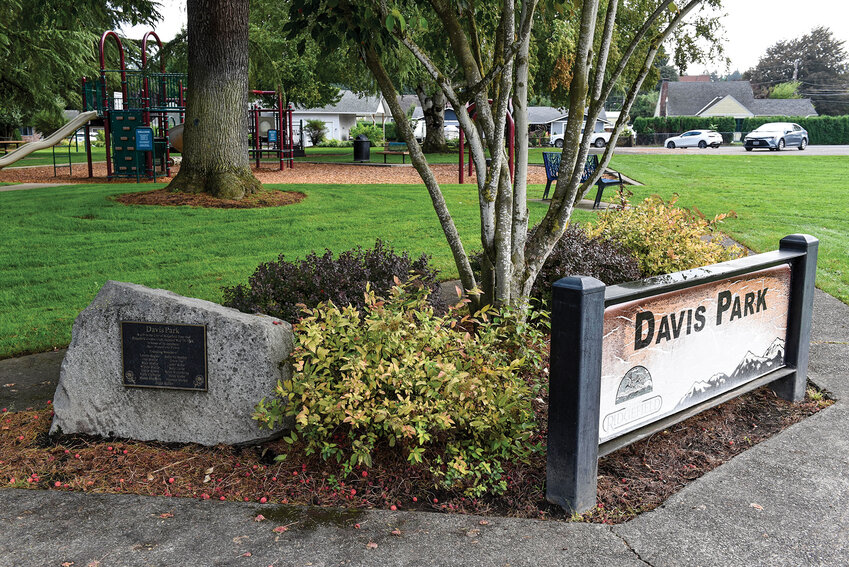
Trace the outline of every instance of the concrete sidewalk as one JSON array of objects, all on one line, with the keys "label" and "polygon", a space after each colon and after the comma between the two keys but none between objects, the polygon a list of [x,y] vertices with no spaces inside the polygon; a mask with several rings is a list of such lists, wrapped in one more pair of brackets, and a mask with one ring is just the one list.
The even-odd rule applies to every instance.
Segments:
[{"label": "concrete sidewalk", "polygon": [[[689,485],[654,511],[616,527],[561,522],[390,511],[349,512],[151,497],[0,489],[0,565],[41,566],[68,564],[99,567],[147,565],[192,566],[223,565],[268,566],[505,565],[706,566],[849,566],[849,403],[849,306],[817,290],[809,378],[838,398],[839,402],[740,455]],[[24,363],[0,360],[0,385],[17,370],[18,387],[26,390]],[[37,355],[44,373],[49,355]],[[258,512],[270,518],[262,523],[252,521]],[[278,534],[272,528],[288,524],[288,531]],[[49,377],[41,374],[30,382],[41,383]]]}]

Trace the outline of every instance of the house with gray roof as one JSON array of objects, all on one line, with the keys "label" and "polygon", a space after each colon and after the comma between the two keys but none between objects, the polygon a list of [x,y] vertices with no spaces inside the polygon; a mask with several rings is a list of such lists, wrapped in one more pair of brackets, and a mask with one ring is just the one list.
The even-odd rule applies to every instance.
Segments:
[{"label": "house with gray roof", "polygon": [[758,116],[814,116],[818,115],[810,99],[755,99],[750,81],[692,82],[675,82],[663,81],[654,116],[681,116],[732,117],[740,119]]},{"label": "house with gray roof", "polygon": [[[325,125],[328,139],[343,140],[348,140],[351,129],[355,126],[358,119],[365,119],[377,124],[382,124],[391,119],[391,114],[388,107],[382,97],[376,96],[359,95],[350,91],[344,90],[340,91],[341,97],[337,103],[320,108],[302,108],[296,107],[293,111],[293,124],[297,125],[301,119],[305,125],[308,120],[317,119],[323,121]],[[309,145],[309,139],[304,141]]]}]

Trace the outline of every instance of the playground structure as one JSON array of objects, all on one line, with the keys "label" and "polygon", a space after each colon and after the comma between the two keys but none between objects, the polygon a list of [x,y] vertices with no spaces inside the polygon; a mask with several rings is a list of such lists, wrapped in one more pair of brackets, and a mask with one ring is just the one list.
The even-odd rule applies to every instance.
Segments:
[{"label": "playground structure", "polygon": [[[182,138],[186,109],[186,74],[166,72],[161,40],[154,31],[147,32],[142,38],[141,69],[127,69],[124,48],[118,35],[113,31],[106,31],[99,41],[100,77],[95,81],[82,77],[83,112],[51,135],[39,141],[24,144],[0,159],[0,168],[11,164],[37,150],[54,146],[83,128],[89,178],[93,178],[93,167],[90,130],[92,126],[102,126],[105,134],[107,175],[109,179],[135,177],[138,182],[142,177],[156,179],[157,175],[170,176],[172,148],[182,152]],[[280,169],[294,166],[294,149],[291,105],[283,109],[282,97],[276,91],[251,91],[252,95],[264,97],[274,95],[275,103],[265,108],[255,103],[250,107],[249,154],[258,168],[263,157],[270,155],[276,156]],[[119,67],[114,69],[106,68],[106,46],[111,37],[118,51]],[[156,73],[148,65],[148,43],[155,39],[158,49],[159,69]],[[120,85],[110,89],[109,78],[119,80]]]}]

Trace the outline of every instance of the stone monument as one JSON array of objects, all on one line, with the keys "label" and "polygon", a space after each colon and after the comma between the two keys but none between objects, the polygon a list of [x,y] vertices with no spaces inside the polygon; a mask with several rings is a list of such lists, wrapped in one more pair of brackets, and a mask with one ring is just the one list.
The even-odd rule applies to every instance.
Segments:
[{"label": "stone monument", "polygon": [[77,433],[169,442],[192,442],[205,445],[254,443],[276,436],[279,431],[261,430],[251,416],[261,398],[272,396],[279,381],[291,379],[291,371],[285,361],[293,349],[293,334],[291,324],[269,316],[246,314],[208,301],[180,296],[172,292],[128,283],[107,281],[90,305],[74,321],[72,340],[61,367],[60,379],[53,401],[55,414],[50,432]]}]

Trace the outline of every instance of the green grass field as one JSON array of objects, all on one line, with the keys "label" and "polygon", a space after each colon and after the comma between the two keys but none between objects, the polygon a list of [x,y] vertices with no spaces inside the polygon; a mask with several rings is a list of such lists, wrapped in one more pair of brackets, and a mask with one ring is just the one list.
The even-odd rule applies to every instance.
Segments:
[{"label": "green grass field", "polygon": [[[8,168],[32,166],[53,166],[53,149],[44,149],[38,150],[14,163]],[[70,148],[70,159],[72,164],[83,163],[87,161],[84,144],[80,144],[78,148],[72,144]],[[56,165],[67,164],[69,159],[68,146],[55,146]],[[94,162],[105,161],[105,148],[98,148],[92,147],[92,159]]]},{"label": "green grass field", "polygon": [[[69,343],[72,320],[88,304],[106,279],[128,281],[214,301],[221,300],[221,287],[245,282],[259,263],[276,259],[281,252],[291,259],[301,258],[310,251],[329,248],[337,252],[359,245],[371,246],[379,236],[400,251],[430,254],[445,279],[457,277],[454,265],[426,191],[420,186],[305,185],[285,187],[305,192],[308,198],[296,205],[277,208],[234,210],[175,207],[124,206],[107,199],[111,195],[140,190],[138,184],[83,185],[0,193],[0,214],[4,244],[0,256],[0,358],[26,352],[37,352]],[[479,248],[478,200],[473,186],[445,185],[445,197],[468,248]],[[540,219],[545,206],[531,203],[533,221]]]},{"label": "green grass field", "polygon": [[[353,147],[336,148],[310,147],[305,150],[306,157],[294,158],[298,161],[325,163],[353,163]],[[434,154],[426,154],[428,162],[434,164],[458,164],[458,151]],[[531,148],[529,152],[529,163],[543,164],[542,151],[559,151],[553,148]],[[377,152],[382,151],[382,147],[372,147],[370,153],[370,163],[384,164],[384,155]],[[402,163],[402,155],[387,155],[386,163]],[[404,156],[405,163],[410,164],[409,156]],[[468,160],[468,152],[465,159]]]},{"label": "green grass field", "polygon": [[[0,258],[0,358],[67,345],[74,317],[89,303],[105,280],[112,279],[171,289],[177,293],[217,301],[221,299],[221,287],[246,281],[257,265],[285,253],[288,259],[300,258],[310,251],[328,248],[338,252],[356,245],[371,246],[379,236],[400,250],[414,254],[429,253],[446,280],[457,275],[425,189],[418,186],[367,185],[302,185],[281,187],[305,192],[309,196],[300,204],[279,208],[239,210],[127,206],[110,201],[108,196],[139,189],[136,184],[72,186],[0,193],[0,232],[5,236]],[[613,166],[647,186],[634,188],[635,200],[656,192],[666,198],[677,192],[682,206],[697,206],[708,216],[734,209],[739,215],[722,226],[728,234],[757,251],[776,249],[781,236],[802,231],[821,238],[817,286],[849,303],[849,201],[844,173],[849,165],[849,157],[782,156],[778,158],[735,156],[661,156],[631,155],[615,157]],[[478,201],[473,185],[443,187],[453,216],[469,250],[478,247]],[[546,208],[541,203],[530,203],[531,222],[537,222]],[[594,214],[578,210],[574,220],[589,221]],[[528,191],[533,198],[542,194],[542,186],[532,186]]]},{"label": "green grass field", "polygon": [[849,304],[849,184],[844,173],[849,169],[849,157],[833,156],[776,155],[774,159],[763,156],[670,156],[624,155],[615,157],[611,166],[647,186],[632,188],[634,201],[655,193],[667,199],[675,193],[681,195],[678,204],[685,207],[696,207],[709,216],[733,210],[738,216],[723,223],[722,230],[740,242],[758,252],[777,249],[780,238],[793,233],[808,233],[820,239],[818,255],[817,286]]}]

